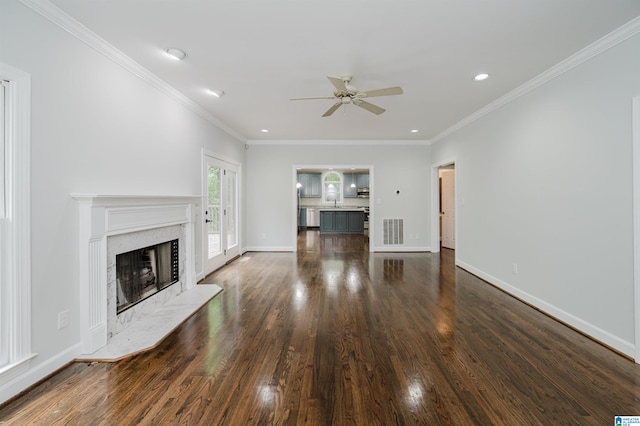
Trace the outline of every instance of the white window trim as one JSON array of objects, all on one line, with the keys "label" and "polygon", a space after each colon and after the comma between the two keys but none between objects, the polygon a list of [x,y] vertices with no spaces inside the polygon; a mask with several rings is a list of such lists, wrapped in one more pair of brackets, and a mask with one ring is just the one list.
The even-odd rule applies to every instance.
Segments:
[{"label": "white window trim", "polygon": [[340,179],[339,184],[340,188],[339,188],[337,193],[338,197],[337,204],[344,204],[344,197],[343,193],[344,189],[344,174],[330,169],[330,171],[323,173],[321,177],[322,193],[322,203],[329,203],[332,201],[327,200],[327,184],[325,181],[326,176],[330,174],[334,174],[338,175]]},{"label": "white window trim", "polygon": [[0,78],[9,81],[6,97],[6,113],[7,119],[5,124],[6,166],[6,196],[7,222],[2,234],[4,250],[1,251],[2,259],[3,279],[0,285],[3,303],[2,309],[6,309],[8,316],[8,338],[9,346],[8,363],[0,368],[0,387],[29,370],[31,360],[37,354],[31,353],[31,266],[30,233],[30,110],[31,80],[28,74],[0,62]]}]

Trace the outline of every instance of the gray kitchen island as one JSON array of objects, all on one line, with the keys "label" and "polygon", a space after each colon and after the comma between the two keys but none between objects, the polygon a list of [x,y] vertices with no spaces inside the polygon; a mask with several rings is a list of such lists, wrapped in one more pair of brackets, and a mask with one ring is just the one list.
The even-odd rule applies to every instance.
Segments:
[{"label": "gray kitchen island", "polygon": [[364,225],[365,213],[364,209],[350,208],[320,208],[320,233],[364,233],[365,227]]}]

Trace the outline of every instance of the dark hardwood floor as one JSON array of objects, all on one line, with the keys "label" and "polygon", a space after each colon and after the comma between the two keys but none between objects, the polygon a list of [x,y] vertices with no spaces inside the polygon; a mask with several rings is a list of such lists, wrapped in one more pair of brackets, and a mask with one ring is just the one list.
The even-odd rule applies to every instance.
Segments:
[{"label": "dark hardwood floor", "polygon": [[205,279],[225,289],[154,350],[116,363],[75,363],[0,409],[0,424],[148,425],[238,425],[289,424],[348,425],[613,425],[614,415],[640,415],[640,367],[454,266],[453,252],[445,249],[440,253],[367,253],[368,239],[355,235],[319,235],[315,232],[302,232],[297,253],[249,253]]}]

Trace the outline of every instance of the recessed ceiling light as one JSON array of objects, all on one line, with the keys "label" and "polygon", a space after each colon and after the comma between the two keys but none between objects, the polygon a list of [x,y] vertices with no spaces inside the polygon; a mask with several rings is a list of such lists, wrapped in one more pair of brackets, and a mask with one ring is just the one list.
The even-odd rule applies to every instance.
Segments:
[{"label": "recessed ceiling light", "polygon": [[224,94],[225,93],[221,90],[215,89],[213,90],[209,89],[208,88],[207,93],[218,98],[222,97]]},{"label": "recessed ceiling light", "polygon": [[270,132],[269,131],[268,129],[261,129],[261,132],[266,133]]},{"label": "recessed ceiling light", "polygon": [[411,130],[411,133],[417,133],[420,131],[418,129],[415,129]]},{"label": "recessed ceiling light", "polygon": [[489,75],[485,73],[480,73],[482,74],[479,74],[474,77],[474,81],[481,81],[486,79],[490,76]]},{"label": "recessed ceiling light", "polygon": [[186,53],[183,50],[175,48],[167,48],[166,51],[167,55],[172,58],[177,60],[181,60],[187,57]]}]

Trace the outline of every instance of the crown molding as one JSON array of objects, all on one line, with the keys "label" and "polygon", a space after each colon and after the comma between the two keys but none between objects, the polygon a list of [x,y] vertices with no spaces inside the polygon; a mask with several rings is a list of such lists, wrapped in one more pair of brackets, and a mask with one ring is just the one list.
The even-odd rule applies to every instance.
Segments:
[{"label": "crown molding", "polygon": [[19,2],[33,10],[117,64],[185,107],[237,139],[242,143],[247,139],[232,129],[173,87],[142,66],[59,8],[47,0],[19,0]]},{"label": "crown molding", "polygon": [[311,146],[344,145],[369,146],[428,146],[432,143],[428,140],[247,140],[245,144],[249,146],[256,145],[288,145]]},{"label": "crown molding", "polygon": [[542,73],[520,86],[468,116],[437,135],[431,141],[432,144],[441,140],[490,113],[554,79],[633,36],[640,33],[640,17],[637,17],[626,24],[603,37]]}]

